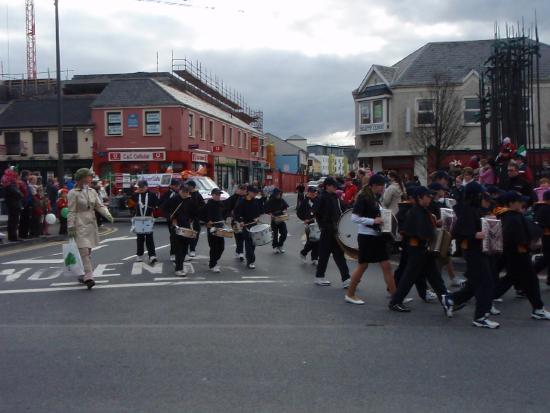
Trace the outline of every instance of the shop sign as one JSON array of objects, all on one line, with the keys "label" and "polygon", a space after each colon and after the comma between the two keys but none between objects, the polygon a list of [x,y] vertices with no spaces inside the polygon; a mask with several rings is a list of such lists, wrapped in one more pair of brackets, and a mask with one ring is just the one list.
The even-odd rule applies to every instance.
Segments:
[{"label": "shop sign", "polygon": [[149,187],[167,187],[170,185],[172,178],[172,174],[145,174],[137,176],[138,180],[146,180]]},{"label": "shop sign", "polygon": [[372,123],[370,124],[361,124],[360,127],[360,132],[366,132],[370,133],[375,132],[379,132],[384,131],[385,127],[385,123]]},{"label": "shop sign", "polygon": [[138,128],[139,125],[138,114],[134,113],[130,113],[132,114],[128,114],[127,123],[128,128]]},{"label": "shop sign", "polygon": [[260,151],[259,142],[259,138],[257,137],[252,137],[250,140],[250,148],[251,152],[256,153],[257,153]]},{"label": "shop sign", "polygon": [[166,160],[166,153],[163,151],[159,151],[155,152],[108,152],[108,160],[111,161],[162,161]]},{"label": "shop sign", "polygon": [[207,163],[208,163],[208,156],[207,154],[199,153],[192,153],[192,162]]},{"label": "shop sign", "polygon": [[223,157],[219,157],[218,159],[218,163],[219,165],[234,166],[236,165],[236,160],[234,159]]},{"label": "shop sign", "polygon": [[216,153],[223,152],[223,146],[221,145],[216,145],[214,146],[213,147],[213,152]]},{"label": "shop sign", "polygon": [[249,167],[249,163],[248,161],[238,160],[237,161],[237,166],[242,167]]},{"label": "shop sign", "polygon": [[190,150],[198,149],[199,148],[199,144],[189,144],[188,147],[189,151]]}]

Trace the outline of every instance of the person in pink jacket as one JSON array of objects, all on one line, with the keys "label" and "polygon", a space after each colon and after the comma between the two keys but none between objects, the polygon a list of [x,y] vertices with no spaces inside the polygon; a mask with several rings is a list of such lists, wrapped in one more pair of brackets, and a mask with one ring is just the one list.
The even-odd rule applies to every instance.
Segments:
[{"label": "person in pink jacket", "polygon": [[479,183],[485,186],[492,185],[496,185],[496,175],[494,170],[490,162],[486,159],[481,159],[480,163],[479,178]]}]

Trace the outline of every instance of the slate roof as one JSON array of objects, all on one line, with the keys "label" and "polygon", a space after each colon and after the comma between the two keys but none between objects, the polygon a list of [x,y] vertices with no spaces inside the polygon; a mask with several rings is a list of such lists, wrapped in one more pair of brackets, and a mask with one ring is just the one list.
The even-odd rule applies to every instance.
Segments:
[{"label": "slate roof", "polygon": [[[403,86],[419,86],[432,83],[436,73],[444,74],[450,82],[459,83],[473,70],[481,73],[486,62],[492,53],[493,39],[484,40],[449,42],[434,42],[428,43],[415,51],[390,67],[379,65],[372,65],[389,83],[391,88]],[[540,80],[550,79],[550,46],[540,42]]]},{"label": "slate roof", "polygon": [[[57,100],[56,96],[13,100],[0,115],[0,129],[17,128],[25,128],[50,127],[57,126]],[[94,100],[96,96],[63,96],[63,126],[92,126],[90,106]]]},{"label": "slate roof", "polygon": [[154,80],[147,78],[135,78],[125,79],[121,79],[111,80],[92,105],[93,108],[104,107],[129,107],[152,106],[171,106],[181,104],[178,100],[168,93]]}]

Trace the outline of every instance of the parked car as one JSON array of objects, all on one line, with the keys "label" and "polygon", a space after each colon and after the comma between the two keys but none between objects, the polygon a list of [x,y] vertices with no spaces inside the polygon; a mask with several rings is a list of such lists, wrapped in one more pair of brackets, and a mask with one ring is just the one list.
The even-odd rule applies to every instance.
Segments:
[{"label": "parked car", "polygon": [[[205,201],[209,200],[211,197],[211,191],[215,188],[219,188],[217,184],[209,177],[205,176],[194,176],[192,177],[188,178],[196,183],[196,187],[199,192]],[[227,192],[222,190],[221,200],[225,200],[230,197]]]}]

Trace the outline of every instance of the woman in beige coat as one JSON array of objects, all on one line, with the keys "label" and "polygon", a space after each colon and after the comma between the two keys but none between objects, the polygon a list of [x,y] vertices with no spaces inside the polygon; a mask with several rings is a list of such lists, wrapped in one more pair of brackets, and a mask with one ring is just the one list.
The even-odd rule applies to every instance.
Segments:
[{"label": "woman in beige coat", "polygon": [[84,268],[84,276],[78,279],[90,289],[96,284],[93,278],[93,268],[91,262],[91,249],[99,244],[99,236],[95,211],[97,211],[112,223],[113,219],[107,208],[103,204],[95,190],[90,187],[93,174],[88,168],[81,168],[75,174],[76,186],[68,193],[68,214],[67,219],[68,231],[69,237],[74,237],[80,253]]},{"label": "woman in beige coat", "polygon": [[391,211],[394,216],[398,213],[399,204],[402,200],[403,195],[405,192],[402,182],[399,176],[396,171],[388,171],[388,177],[390,181],[390,185],[385,189],[382,199],[382,206],[387,209],[391,210]]}]

